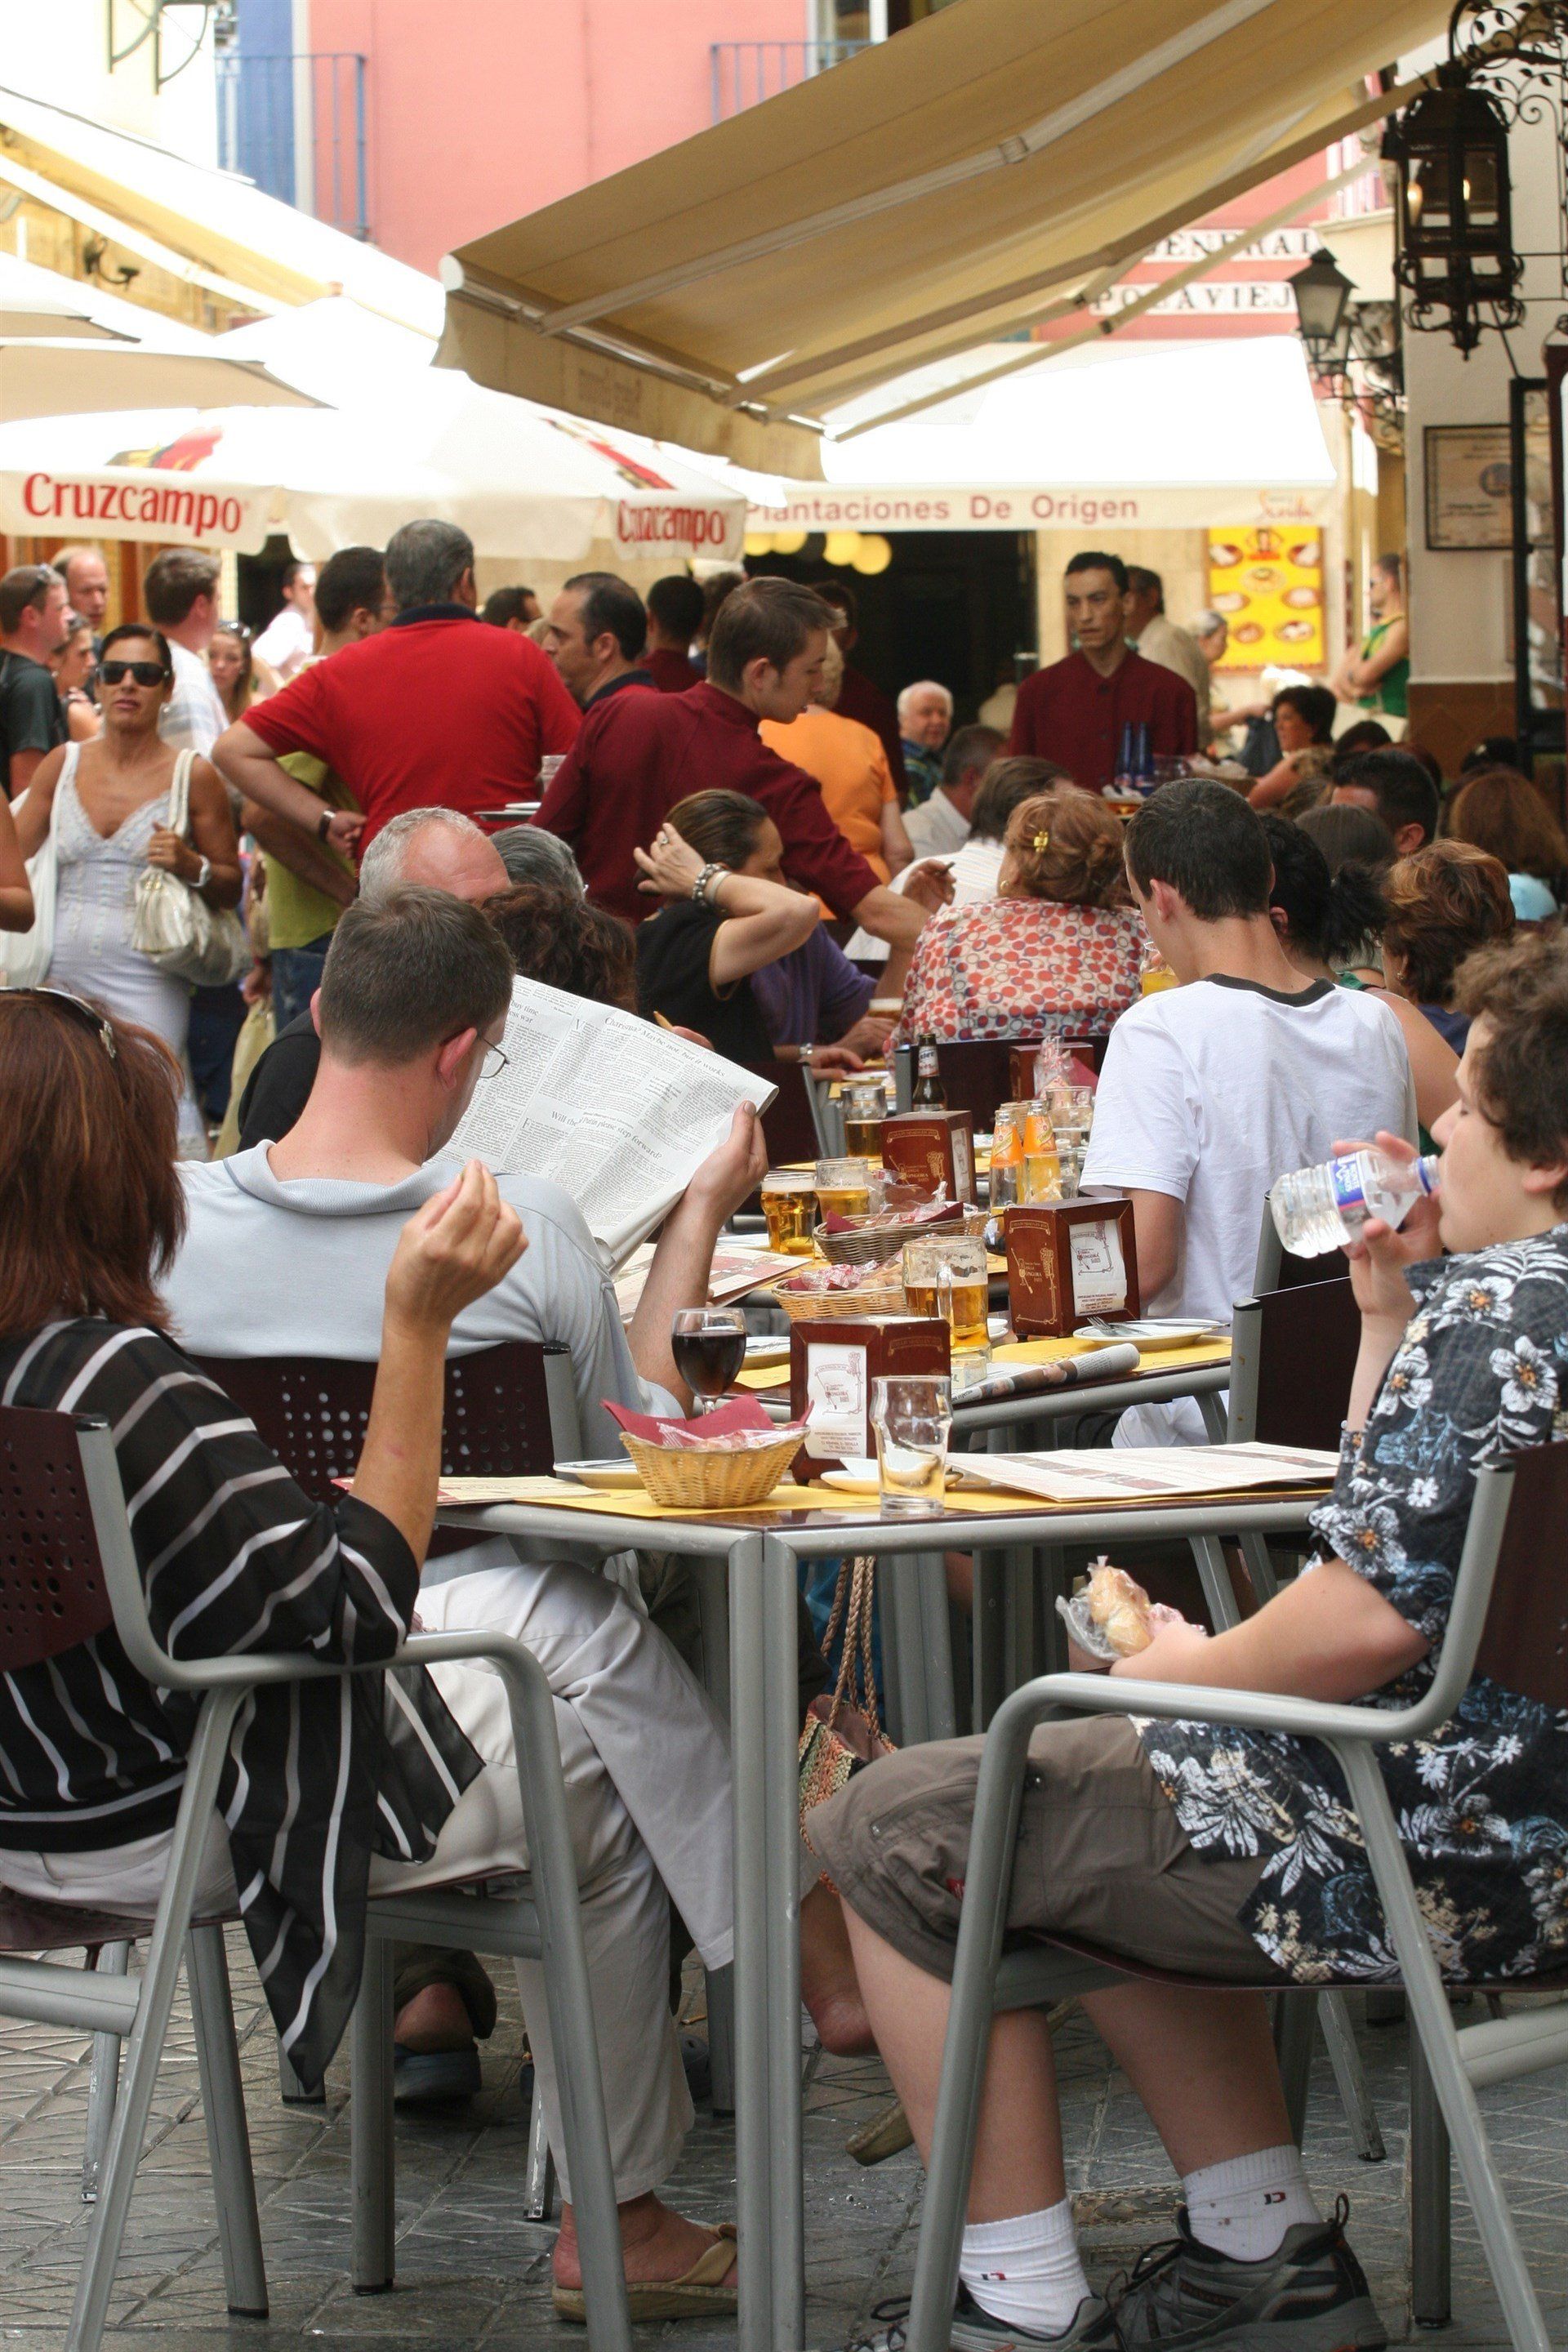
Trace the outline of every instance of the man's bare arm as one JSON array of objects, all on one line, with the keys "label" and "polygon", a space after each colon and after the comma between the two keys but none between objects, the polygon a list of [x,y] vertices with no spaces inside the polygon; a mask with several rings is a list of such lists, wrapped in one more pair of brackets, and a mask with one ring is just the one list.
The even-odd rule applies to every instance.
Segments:
[{"label": "man's bare arm", "polygon": [[[214,764],[246,800],[257,802],[308,834],[316,835],[324,809],[321,799],[307,787],[287,773],[262,738],[242,719],[234,724],[218,739],[212,754]],[[327,835],[335,847],[351,851],[364,828],[364,817],[355,812],[332,812]]]},{"label": "man's bare arm", "polygon": [[261,848],[291,874],[344,908],[352,902],[357,892],[354,879],[313,835],[255,801],[246,800],[241,806],[241,830],[251,835]]}]

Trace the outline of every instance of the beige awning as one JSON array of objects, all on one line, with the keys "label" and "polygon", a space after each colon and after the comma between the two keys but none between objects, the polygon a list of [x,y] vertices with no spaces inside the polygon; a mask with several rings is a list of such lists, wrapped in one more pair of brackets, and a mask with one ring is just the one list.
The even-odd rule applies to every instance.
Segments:
[{"label": "beige awning", "polygon": [[1363,77],[1442,30],[1447,10],[1433,0],[967,0],[731,121],[464,247],[442,267],[449,301],[441,357],[484,382],[778,471],[814,472],[804,420],[921,363],[1088,303],[1162,236],[1378,119],[1409,93],[1368,98]]}]

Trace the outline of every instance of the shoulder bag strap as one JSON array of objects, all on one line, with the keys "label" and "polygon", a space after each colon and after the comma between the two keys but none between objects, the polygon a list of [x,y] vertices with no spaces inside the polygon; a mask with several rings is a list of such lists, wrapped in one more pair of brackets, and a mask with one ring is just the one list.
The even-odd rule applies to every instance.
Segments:
[{"label": "shoulder bag strap", "polygon": [[171,793],[170,815],[170,829],[181,836],[189,838],[189,783],[195,753],[187,749],[178,753]]}]

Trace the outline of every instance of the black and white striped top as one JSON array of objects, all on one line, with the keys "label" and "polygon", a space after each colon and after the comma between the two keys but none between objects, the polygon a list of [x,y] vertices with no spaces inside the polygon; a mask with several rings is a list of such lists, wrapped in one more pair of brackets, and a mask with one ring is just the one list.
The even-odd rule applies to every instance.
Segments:
[{"label": "black and white striped top", "polygon": [[[0,1403],[100,1414],[110,1423],[153,1633],[174,1657],[188,1659],[267,1650],[347,1663],[387,1658],[407,1632],[420,1570],[404,1537],[380,1512],[349,1494],[331,1506],[310,1501],[231,1402],[168,1340],[152,1330],[81,1318],[0,1343]],[[284,2048],[305,2082],[317,2082],[340,2039],[359,1988],[370,1854],[421,1861],[480,1762],[425,1673],[398,1670],[260,1688],[241,1706],[219,1794],[245,1926]],[[169,1829],[174,1820],[200,1699],[143,1681],[111,1631],[37,1666],[0,1676],[0,1846],[57,1853],[99,1851]]]}]

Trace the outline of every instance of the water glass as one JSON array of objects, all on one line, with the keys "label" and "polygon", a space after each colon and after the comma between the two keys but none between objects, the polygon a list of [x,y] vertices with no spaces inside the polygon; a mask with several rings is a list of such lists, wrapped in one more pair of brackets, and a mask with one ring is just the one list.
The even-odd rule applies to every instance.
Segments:
[{"label": "water glass", "polygon": [[952,1383],[947,1377],[907,1375],[877,1379],[873,1383],[871,1415],[877,1449],[881,1517],[891,1518],[938,1517],[944,1508],[946,1462],[952,1426]]}]

